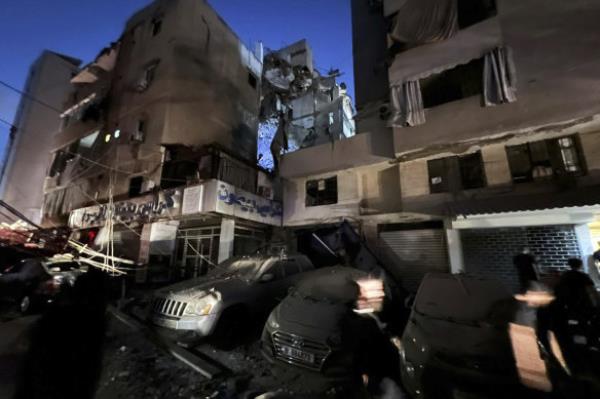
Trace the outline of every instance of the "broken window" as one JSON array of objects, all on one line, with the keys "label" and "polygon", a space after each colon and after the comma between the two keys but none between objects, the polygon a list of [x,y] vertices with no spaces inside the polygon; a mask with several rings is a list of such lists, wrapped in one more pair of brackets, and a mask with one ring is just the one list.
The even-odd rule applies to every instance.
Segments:
[{"label": "broken window", "polygon": [[191,149],[183,146],[169,146],[165,148],[164,159],[162,169],[160,188],[165,189],[186,185],[188,179],[196,177],[198,170],[198,164],[196,160],[195,155]]},{"label": "broken window", "polygon": [[462,29],[497,15],[495,0],[458,0],[457,4],[458,14],[457,18],[459,28]]},{"label": "broken window", "polygon": [[467,63],[420,80],[421,94],[424,108],[431,108],[443,104],[477,95],[481,95],[483,92],[482,78],[483,74],[483,58],[479,58]]},{"label": "broken window", "polygon": [[146,133],[147,120],[144,118],[140,118],[137,122],[136,129],[132,135],[131,137],[131,141],[140,143],[144,142]]},{"label": "broken window", "polygon": [[547,179],[564,175],[580,175],[584,173],[583,159],[579,147],[579,143],[576,136],[567,136],[561,138],[544,140],[506,147],[507,156],[513,181],[517,183],[530,181]]},{"label": "broken window", "polygon": [[155,72],[158,65],[158,60],[149,64],[145,67],[143,71],[142,76],[137,84],[137,91],[141,92],[147,89],[154,79],[155,77]]},{"label": "broken window", "polygon": [[308,180],[306,183],[306,198],[305,203],[306,207],[335,204],[338,202],[337,181],[337,175],[329,178],[313,180]]},{"label": "broken window", "polygon": [[130,179],[129,189],[128,194],[130,198],[135,197],[141,194],[142,193],[143,181],[143,176],[137,176]]},{"label": "broken window", "polygon": [[151,26],[152,36],[156,36],[161,32],[162,26],[162,17],[155,17],[151,22]]},{"label": "broken window", "polygon": [[459,156],[436,159],[428,161],[428,169],[430,189],[431,193],[453,192],[459,190],[475,189],[485,187],[486,181],[482,157],[480,152]]},{"label": "broken window", "polygon": [[485,175],[482,157],[480,151],[459,157],[459,164],[461,176],[462,188],[465,189],[473,189],[485,187],[486,183]]}]

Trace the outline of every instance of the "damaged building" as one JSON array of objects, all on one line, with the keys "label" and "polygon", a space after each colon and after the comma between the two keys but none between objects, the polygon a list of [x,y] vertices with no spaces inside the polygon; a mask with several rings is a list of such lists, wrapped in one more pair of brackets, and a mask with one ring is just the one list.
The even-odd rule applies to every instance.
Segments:
[{"label": "damaged building", "polygon": [[517,278],[511,258],[527,245],[538,258],[542,273],[553,273],[565,267],[567,258],[575,256],[587,260],[597,247],[600,206],[600,132],[599,59],[595,49],[599,36],[596,22],[600,14],[600,5],[592,1],[538,3],[520,0],[352,0],[357,135],[348,139],[308,147],[282,156],[280,170],[284,180],[284,226],[295,230],[352,220],[383,259],[387,259],[408,289],[415,290],[426,271],[464,272],[497,277],[516,289]]},{"label": "damaged building", "polygon": [[257,136],[262,68],[262,57],[259,51],[250,51],[207,2],[194,0],[158,0],[139,11],[128,20],[121,36],[100,52],[94,61],[80,69],[71,80],[72,91],[62,109],[62,128],[55,138],[53,156],[45,182],[44,195],[44,220],[47,225],[67,224],[73,229],[75,238],[84,243],[106,243],[105,226],[108,220],[114,221],[115,254],[140,262],[164,267],[166,274],[192,277],[203,273],[211,266],[237,253],[248,253],[262,246],[274,227],[281,225],[281,203],[275,200],[271,176],[256,166]]},{"label": "damaged building", "polygon": [[353,106],[345,85],[336,83],[336,77],[340,76],[339,71],[333,70],[323,75],[315,68],[312,51],[305,39],[279,50],[270,52],[265,56],[264,64],[260,120],[264,123],[273,123],[277,129],[270,148],[277,168],[282,152],[289,152],[299,149],[352,137],[355,133]]}]

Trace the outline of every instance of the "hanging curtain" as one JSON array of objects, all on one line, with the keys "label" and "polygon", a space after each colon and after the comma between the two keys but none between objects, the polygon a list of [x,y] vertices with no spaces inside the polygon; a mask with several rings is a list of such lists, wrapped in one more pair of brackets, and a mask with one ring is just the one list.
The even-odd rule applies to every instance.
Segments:
[{"label": "hanging curtain", "polygon": [[391,100],[393,108],[393,112],[391,120],[391,126],[396,127],[416,126],[425,123],[425,113],[421,93],[420,84],[418,80],[404,82],[401,86],[393,86],[391,90]]},{"label": "hanging curtain", "polygon": [[459,29],[458,27],[457,0],[406,0],[406,2],[400,7],[393,24],[390,35],[395,40],[403,43],[420,44],[441,41],[452,37]]},{"label": "hanging curtain", "polygon": [[508,47],[498,47],[484,56],[483,84],[484,106],[492,106],[516,101],[516,73],[512,54],[512,50]]}]

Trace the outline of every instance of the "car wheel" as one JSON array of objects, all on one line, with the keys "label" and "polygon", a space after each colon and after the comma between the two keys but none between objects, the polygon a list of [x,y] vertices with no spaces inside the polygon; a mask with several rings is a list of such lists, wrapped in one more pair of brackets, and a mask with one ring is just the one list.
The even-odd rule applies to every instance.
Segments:
[{"label": "car wheel", "polygon": [[19,304],[19,309],[22,314],[27,314],[31,312],[32,306],[32,298],[28,295],[26,295],[21,298],[21,300]]}]

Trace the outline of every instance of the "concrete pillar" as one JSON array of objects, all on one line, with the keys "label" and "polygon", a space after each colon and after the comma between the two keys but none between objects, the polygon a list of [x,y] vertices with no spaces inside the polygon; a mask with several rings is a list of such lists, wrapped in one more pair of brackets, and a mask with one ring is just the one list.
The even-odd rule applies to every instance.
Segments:
[{"label": "concrete pillar", "polygon": [[588,224],[574,225],[574,230],[576,235],[581,256],[583,263],[584,271],[589,274],[596,284],[600,284],[600,272],[597,268],[592,257],[594,250],[594,245]]},{"label": "concrete pillar", "polygon": [[221,222],[221,229],[219,238],[219,242],[218,263],[222,262],[233,256],[234,247],[235,219],[223,218]]},{"label": "concrete pillar", "polygon": [[450,228],[450,224],[448,222],[445,229],[448,249],[448,253],[450,264],[450,269],[451,273],[455,274],[460,273],[464,273],[465,271],[464,261],[461,241],[460,230]]}]

